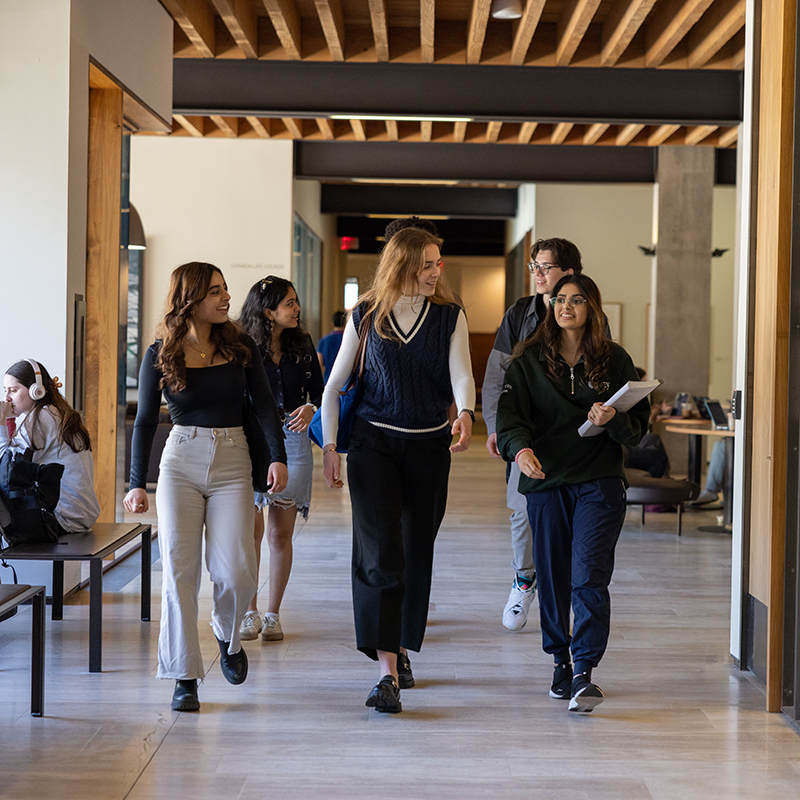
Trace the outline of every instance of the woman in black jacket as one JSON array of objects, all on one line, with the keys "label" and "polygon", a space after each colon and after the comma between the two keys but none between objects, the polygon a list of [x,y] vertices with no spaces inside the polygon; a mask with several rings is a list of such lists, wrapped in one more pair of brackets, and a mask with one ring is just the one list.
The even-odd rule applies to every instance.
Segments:
[{"label": "woman in black jacket", "polygon": [[[602,691],[591,682],[592,669],[598,665],[607,646],[610,624],[610,601],[608,589],[613,570],[615,548],[625,516],[625,478],[622,447],[636,445],[647,430],[649,408],[645,399],[625,413],[604,404],[622,386],[639,378],[629,354],[604,336],[604,318],[598,287],[587,275],[565,275],[554,288],[551,311],[530,341],[518,345],[505,377],[505,385],[498,404],[497,439],[500,452],[507,461],[516,461],[521,471],[519,491],[526,495],[539,588],[541,625],[544,651],[554,656],[555,668],[550,697],[569,700],[570,711],[590,711],[604,700]],[[578,429],[587,419],[600,429],[595,435],[580,437]],[[570,606],[574,613],[574,627],[570,636]]]}]

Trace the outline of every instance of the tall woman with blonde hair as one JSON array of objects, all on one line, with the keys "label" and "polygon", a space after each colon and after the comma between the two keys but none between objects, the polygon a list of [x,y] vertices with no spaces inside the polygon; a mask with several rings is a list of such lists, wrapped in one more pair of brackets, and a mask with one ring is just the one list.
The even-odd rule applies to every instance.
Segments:
[{"label": "tall woman with blonde hair", "polygon": [[209,263],[191,262],[178,267],[171,276],[166,312],[159,329],[160,339],[147,349],[139,373],[139,402],[132,440],[131,487],[123,503],[131,513],[147,512],[146,473],[163,392],[174,424],[162,455],[156,494],[160,551],[162,563],[162,608],[157,677],[176,681],[171,708],[178,711],[198,711],[197,681],[205,676],[197,625],[202,552],[205,537],[205,558],[213,585],[213,607],[211,625],[220,648],[220,664],[224,677],[232,684],[241,684],[247,677],[247,659],[240,642],[239,627],[256,587],[257,568],[252,537],[254,522],[252,464],[243,426],[248,396],[271,451],[267,477],[273,491],[281,491],[287,482],[286,460],[279,416],[256,344],[228,319],[230,297],[221,271]]},{"label": "tall woman with blonde hair", "polygon": [[[365,337],[364,371],[360,379],[362,392],[348,449],[347,470],[353,513],[352,581],[357,648],[380,664],[380,680],[370,693],[365,705],[387,713],[401,712],[400,689],[415,685],[407,650],[419,651],[424,637],[431,586],[434,541],[445,512],[451,453],[466,450],[471,439],[475,393],[470,361],[467,322],[463,311],[441,280],[440,239],[425,230],[411,228],[397,232],[383,249],[371,289],[359,299],[345,328],[342,345],[325,390],[322,403],[324,477],[329,488],[342,488],[341,461],[335,445],[338,427],[339,391],[358,364],[360,334]],[[451,426],[447,415],[454,398],[459,412]]]}]

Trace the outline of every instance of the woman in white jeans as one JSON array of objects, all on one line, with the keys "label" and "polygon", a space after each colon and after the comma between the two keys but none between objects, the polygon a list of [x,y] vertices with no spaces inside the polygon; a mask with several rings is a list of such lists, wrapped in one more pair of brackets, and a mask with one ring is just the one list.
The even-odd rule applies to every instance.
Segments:
[{"label": "woman in white jeans", "polygon": [[222,273],[211,264],[192,262],[178,267],[172,274],[165,316],[159,328],[160,339],[146,350],[139,373],[139,402],[132,440],[131,487],[123,504],[132,513],[147,512],[146,473],[163,391],[174,425],[162,455],[157,493],[159,543],[162,563],[162,605],[157,677],[176,681],[171,708],[178,711],[199,711],[197,684],[205,675],[197,627],[202,548],[205,535],[206,563],[214,587],[211,625],[220,648],[222,673],[231,684],[241,684],[247,677],[247,659],[239,639],[239,626],[256,587],[256,566],[252,540],[254,520],[252,464],[243,426],[248,396],[271,452],[267,478],[273,491],[281,491],[287,482],[286,460],[279,416],[256,345],[228,319],[230,297]]}]

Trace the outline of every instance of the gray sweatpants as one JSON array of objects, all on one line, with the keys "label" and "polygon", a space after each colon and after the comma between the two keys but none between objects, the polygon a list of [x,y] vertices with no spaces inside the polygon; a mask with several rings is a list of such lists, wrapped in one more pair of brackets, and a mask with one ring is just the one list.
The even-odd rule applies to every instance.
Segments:
[{"label": "gray sweatpants", "polygon": [[520,471],[517,463],[511,463],[507,491],[507,506],[513,512],[510,517],[513,558],[511,564],[516,573],[525,578],[532,579],[535,573],[535,567],[532,552],[532,535],[528,517],[526,499],[518,490]]}]

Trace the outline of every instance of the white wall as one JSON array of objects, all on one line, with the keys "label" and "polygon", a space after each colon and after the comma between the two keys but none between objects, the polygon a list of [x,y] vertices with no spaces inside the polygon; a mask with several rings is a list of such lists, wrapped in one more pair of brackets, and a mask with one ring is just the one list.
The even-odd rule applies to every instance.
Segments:
[{"label": "white wall", "polygon": [[206,261],[219,266],[225,276],[232,298],[232,315],[236,315],[251,285],[269,273],[291,278],[293,222],[292,141],[204,139],[177,137],[134,136],[131,145],[131,201],[140,213],[147,240],[144,269],[143,318],[143,340],[145,344],[152,339],[164,306],[170,274],[177,265],[194,260]]},{"label": "white wall", "polygon": [[522,239],[529,230],[533,230],[535,239],[536,211],[537,188],[535,184],[522,184],[518,187],[517,214],[515,218],[509,221],[507,228],[506,252],[512,250]]}]

